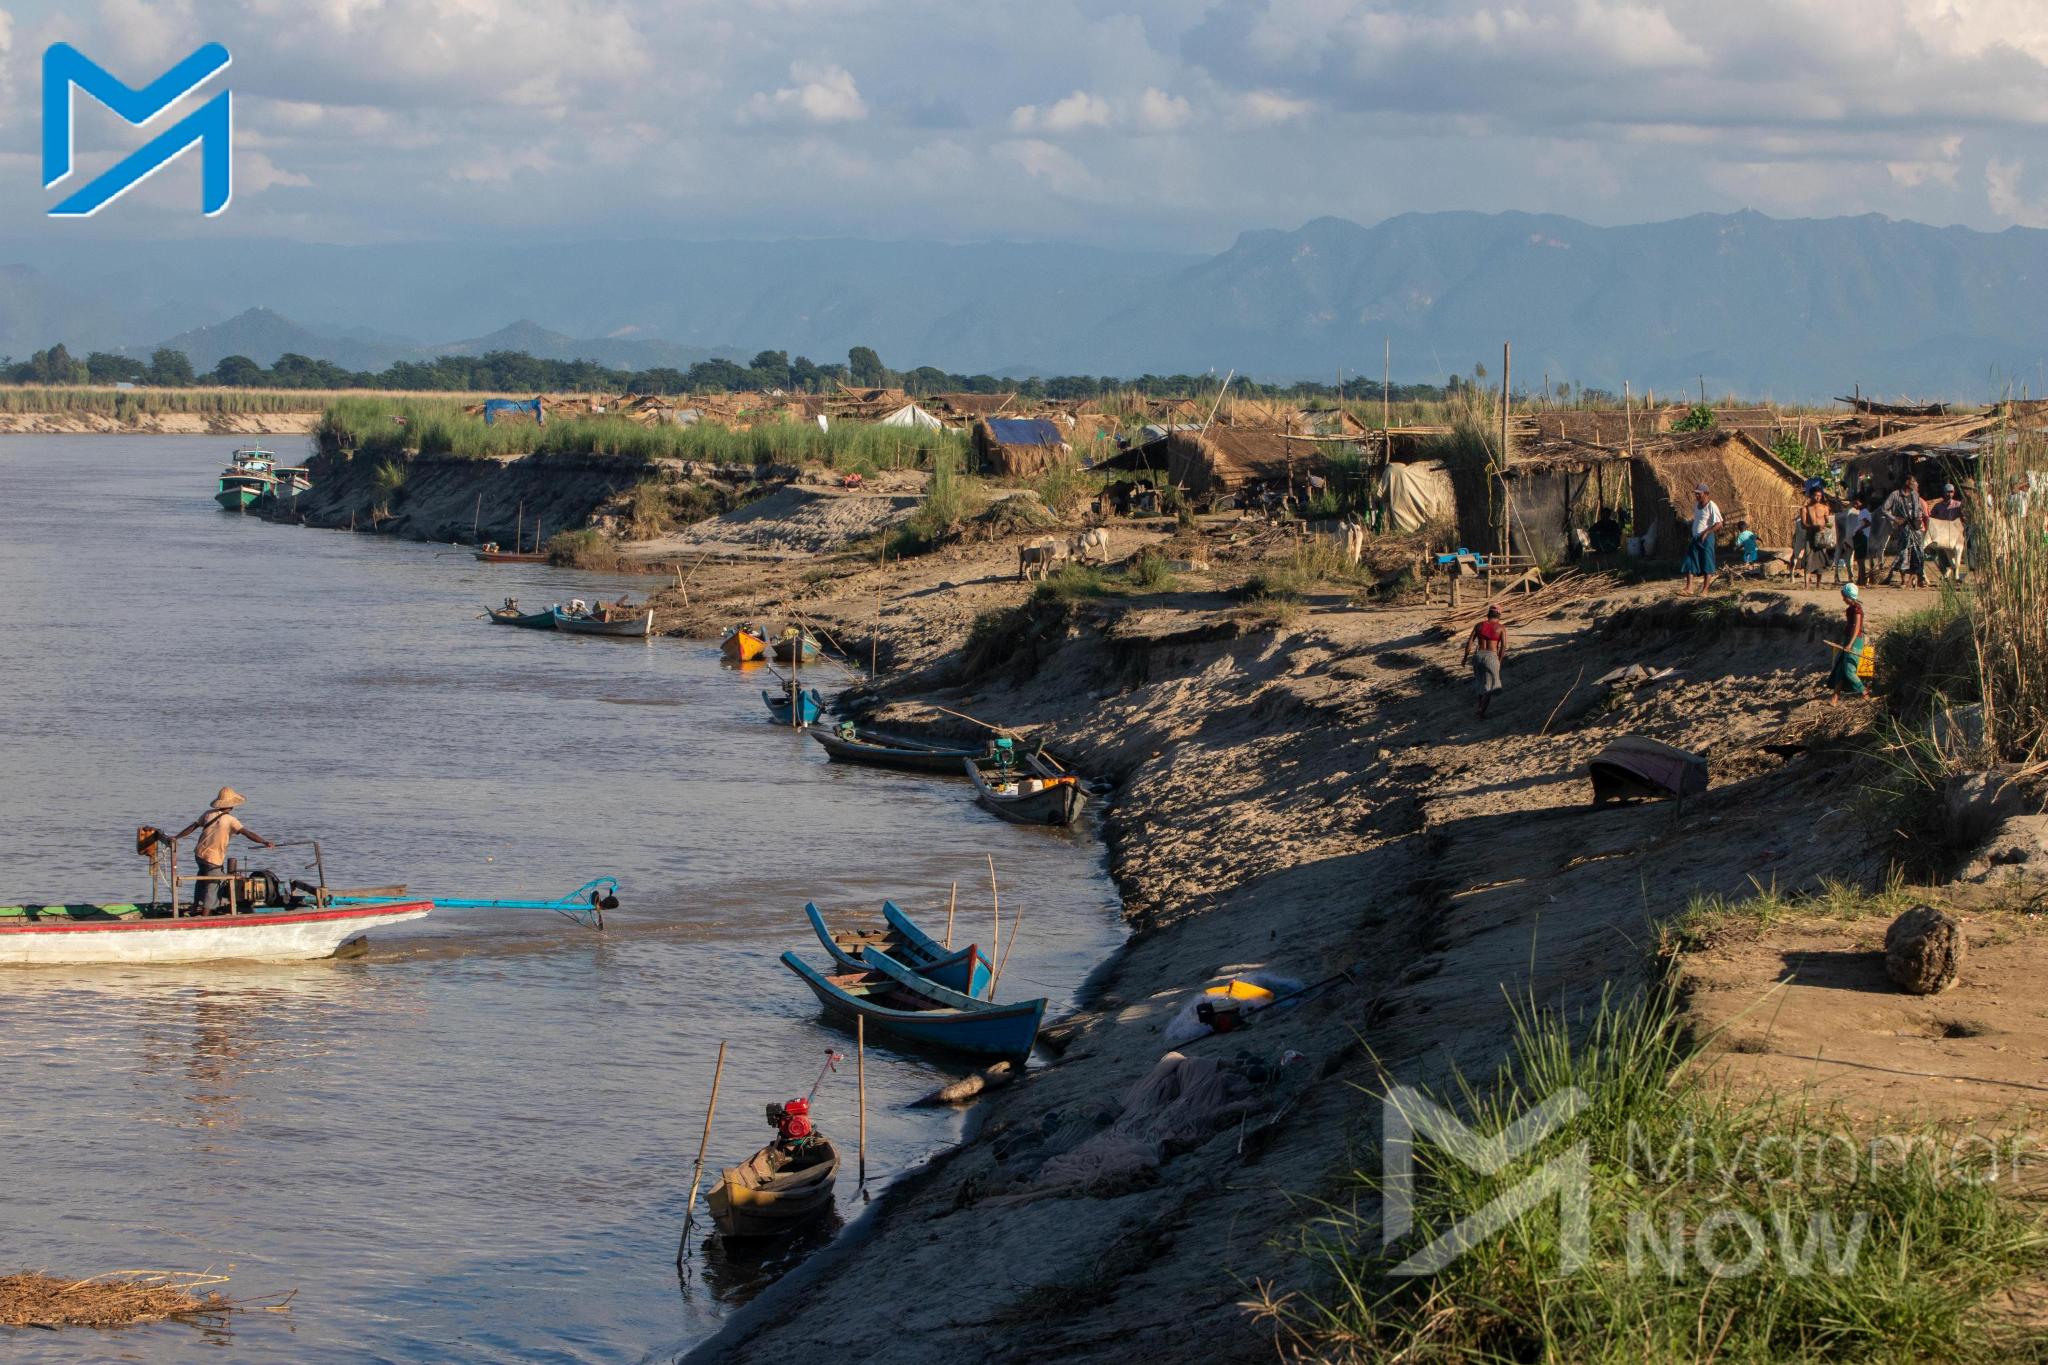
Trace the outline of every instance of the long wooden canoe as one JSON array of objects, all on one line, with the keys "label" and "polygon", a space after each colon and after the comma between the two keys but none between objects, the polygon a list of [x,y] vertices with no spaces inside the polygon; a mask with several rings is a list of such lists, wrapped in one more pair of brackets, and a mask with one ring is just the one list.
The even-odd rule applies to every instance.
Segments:
[{"label": "long wooden canoe", "polygon": [[477,550],[472,553],[479,562],[498,564],[513,563],[547,563],[550,555],[544,551],[524,552],[493,550]]},{"label": "long wooden canoe", "polygon": [[285,961],[331,957],[345,943],[377,928],[421,918],[434,909],[431,900],[416,900],[365,906],[302,908],[174,919],[163,905],[71,905],[0,907],[0,965],[66,965],[120,963],[183,963],[222,960]]},{"label": "long wooden canoe", "polygon": [[812,990],[829,1015],[844,1019],[863,1018],[871,1030],[878,1030],[902,1042],[972,1056],[1019,1059],[1029,1056],[1047,1003],[1043,998],[1000,1005],[978,1000],[923,979],[881,951],[870,949],[862,956],[868,970],[829,973],[818,970],[792,952],[783,953],[780,960]]},{"label": "long wooden canoe", "polygon": [[802,661],[807,663],[817,658],[821,650],[820,642],[809,631],[804,631],[801,636],[792,631],[775,641],[772,646],[772,656],[778,662],[789,663],[797,652],[798,640],[802,641]]},{"label": "long wooden canoe", "polygon": [[601,620],[593,616],[572,614],[557,607],[552,612],[555,628],[563,632],[625,638],[645,638],[652,634],[653,611],[649,609],[636,615],[616,620]]},{"label": "long wooden canoe", "polygon": [[530,629],[551,630],[555,628],[555,608],[551,607],[537,612],[525,613],[513,608],[489,609],[488,616],[493,623]]},{"label": "long wooden canoe", "polygon": [[1065,827],[1079,820],[1087,798],[1075,775],[1055,773],[1033,754],[1025,757],[1029,772],[1004,783],[990,780],[982,771],[982,765],[970,758],[963,763],[964,770],[973,783],[979,803],[999,816],[1014,823]]},{"label": "long wooden canoe", "polygon": [[[792,723],[792,705],[788,694],[779,695],[764,689],[761,696],[777,723],[789,727]],[[802,703],[803,707],[802,723],[806,726],[815,724],[823,712],[824,704],[821,694],[815,689],[809,689],[803,695]]]},{"label": "long wooden canoe", "polygon": [[956,951],[948,950],[927,935],[892,902],[884,902],[885,929],[878,932],[829,929],[815,903],[807,903],[804,911],[822,946],[843,971],[865,971],[870,967],[864,956],[866,949],[876,948],[912,969],[928,981],[979,999],[987,998],[992,971],[975,944]]},{"label": "long wooden canoe", "polygon": [[987,759],[992,748],[985,744],[979,748],[935,745],[872,731],[855,731],[853,739],[831,729],[814,729],[809,732],[834,761],[905,771],[960,776],[962,760]]},{"label": "long wooden canoe", "polygon": [[707,1197],[714,1222],[721,1234],[729,1238],[753,1238],[783,1235],[824,1212],[833,1202],[840,1159],[835,1147],[820,1133],[813,1143],[793,1156],[772,1142],[739,1166],[726,1169]]}]

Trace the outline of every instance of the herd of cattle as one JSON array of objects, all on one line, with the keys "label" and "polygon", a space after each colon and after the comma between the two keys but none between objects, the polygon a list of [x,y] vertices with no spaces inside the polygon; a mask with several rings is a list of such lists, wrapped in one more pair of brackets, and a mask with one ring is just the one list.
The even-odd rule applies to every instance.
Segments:
[{"label": "herd of cattle", "polygon": [[1107,528],[1094,527],[1069,537],[1043,537],[1020,546],[1018,577],[1020,581],[1047,577],[1059,566],[1070,559],[1080,563],[1110,563],[1112,556]]}]

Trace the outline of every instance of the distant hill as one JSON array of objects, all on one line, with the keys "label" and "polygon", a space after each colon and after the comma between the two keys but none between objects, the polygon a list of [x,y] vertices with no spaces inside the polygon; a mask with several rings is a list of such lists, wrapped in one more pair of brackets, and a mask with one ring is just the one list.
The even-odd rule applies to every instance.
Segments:
[{"label": "distant hill", "polygon": [[[358,368],[381,368],[393,359],[502,349],[637,368],[776,349],[826,362],[867,344],[900,370],[926,364],[962,372],[1135,374],[1235,369],[1265,379],[1379,376],[1383,341],[1392,339],[1394,378],[1426,381],[1498,367],[1501,340],[1513,340],[1518,388],[1554,380],[1672,393],[1697,387],[1785,399],[1824,398],[1860,383],[1867,394],[1984,399],[2009,382],[2047,390],[2048,318],[2036,304],[2048,279],[2048,232],[2016,228],[1993,234],[1867,217],[1780,221],[1747,212],[1609,229],[1550,214],[1407,214],[1371,227],[1325,217],[1291,230],[1252,231],[1209,258],[1063,244],[818,241],[390,244],[370,247],[217,239],[118,245],[66,239],[0,249],[0,349],[21,354],[54,341],[145,352],[167,334],[202,368],[237,351],[266,363],[288,349]],[[176,331],[245,308],[223,323]]]}]

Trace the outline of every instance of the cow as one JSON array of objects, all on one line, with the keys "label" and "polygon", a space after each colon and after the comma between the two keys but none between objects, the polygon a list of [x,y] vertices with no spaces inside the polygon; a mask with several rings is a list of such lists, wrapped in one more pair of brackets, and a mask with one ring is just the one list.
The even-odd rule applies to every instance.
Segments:
[{"label": "cow", "polygon": [[1103,564],[1110,563],[1111,556],[1107,528],[1095,527],[1082,532],[1072,537],[1068,546],[1068,552],[1073,559],[1084,564],[1099,560]]},{"label": "cow", "polygon": [[1050,536],[1019,546],[1018,581],[1029,581],[1032,577],[1044,578],[1050,575],[1055,566],[1069,555],[1069,545]]},{"label": "cow", "polygon": [[1354,567],[1361,563],[1367,534],[1363,521],[1355,514],[1350,514],[1339,520],[1320,524],[1315,529],[1315,534],[1327,538],[1338,554],[1342,556],[1346,564]]},{"label": "cow", "polygon": [[1958,519],[1929,518],[1925,536],[1924,555],[1930,566],[1936,567],[1942,577],[1960,579],[1964,566],[1966,543],[1964,523]]}]

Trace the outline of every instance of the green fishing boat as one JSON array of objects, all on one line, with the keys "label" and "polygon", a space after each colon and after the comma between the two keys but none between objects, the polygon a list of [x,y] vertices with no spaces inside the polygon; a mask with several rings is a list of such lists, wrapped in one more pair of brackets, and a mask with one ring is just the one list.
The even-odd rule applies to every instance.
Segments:
[{"label": "green fishing boat", "polygon": [[275,454],[260,447],[240,447],[232,453],[231,462],[219,476],[215,500],[225,510],[242,511],[274,493],[277,483]]}]

